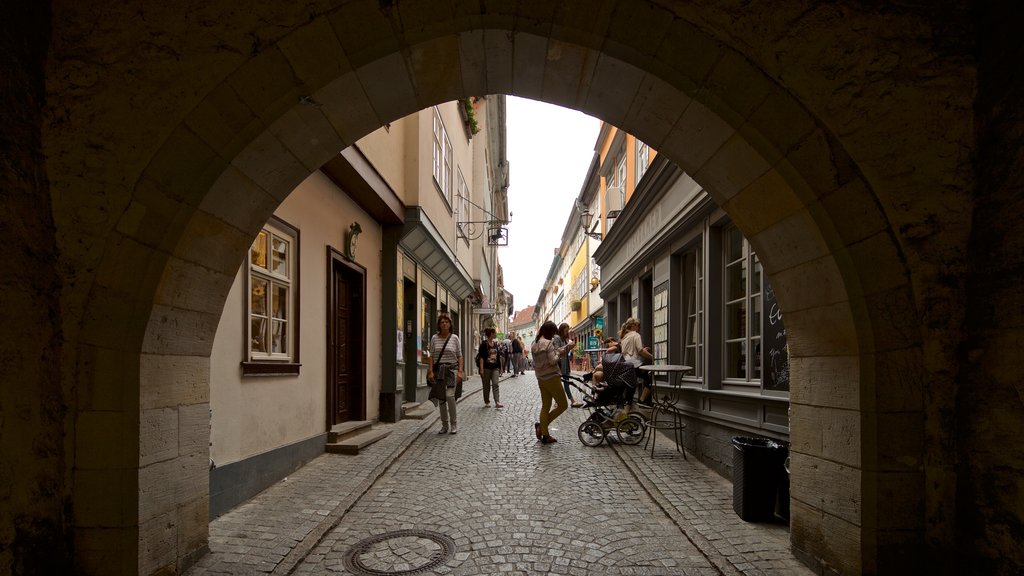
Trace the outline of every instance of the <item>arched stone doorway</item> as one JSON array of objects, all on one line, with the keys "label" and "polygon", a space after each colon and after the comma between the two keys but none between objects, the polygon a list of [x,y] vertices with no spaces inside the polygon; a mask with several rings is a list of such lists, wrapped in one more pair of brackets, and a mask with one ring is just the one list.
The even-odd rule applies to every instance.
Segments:
[{"label": "arched stone doorway", "polygon": [[[890,571],[953,544],[950,497],[955,458],[942,448],[949,441],[964,286],[954,280],[964,274],[971,188],[970,160],[960,147],[970,125],[974,73],[966,45],[947,46],[950,58],[935,60],[937,26],[962,36],[956,14],[872,13],[787,2],[756,11],[626,0],[596,4],[499,3],[495,5],[357,1],[315,8],[259,3],[243,16],[228,2],[209,3],[198,12],[133,14],[133,29],[101,26],[128,17],[113,6],[56,6],[47,80],[51,98],[44,140],[63,280],[64,388],[74,391],[75,439],[67,457],[77,561],[88,572],[114,560],[127,573],[186,563],[205,544],[206,472],[203,409],[208,399],[208,350],[227,289],[252,236],[294,186],[344,146],[389,121],[438,102],[476,94],[505,93],[539,99],[596,115],[635,134],[691,173],[724,206],[761,256],[792,332],[793,546],[806,561],[848,573]],[[895,60],[886,30],[912,29]],[[105,438],[128,439],[122,450],[96,447]],[[175,447],[154,431],[174,433]],[[933,313],[946,313],[949,323],[934,322]]]}]

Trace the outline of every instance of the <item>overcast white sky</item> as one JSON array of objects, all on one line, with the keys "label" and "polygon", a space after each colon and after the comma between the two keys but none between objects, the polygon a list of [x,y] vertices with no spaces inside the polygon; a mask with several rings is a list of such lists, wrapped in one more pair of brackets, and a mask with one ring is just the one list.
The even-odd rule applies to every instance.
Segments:
[{"label": "overcast white sky", "polygon": [[510,165],[509,208],[511,213],[508,246],[499,250],[499,260],[503,268],[505,289],[513,294],[516,312],[536,303],[575,199],[579,193],[591,161],[600,125],[599,120],[575,111],[531,100],[508,96],[507,101],[507,155]]}]

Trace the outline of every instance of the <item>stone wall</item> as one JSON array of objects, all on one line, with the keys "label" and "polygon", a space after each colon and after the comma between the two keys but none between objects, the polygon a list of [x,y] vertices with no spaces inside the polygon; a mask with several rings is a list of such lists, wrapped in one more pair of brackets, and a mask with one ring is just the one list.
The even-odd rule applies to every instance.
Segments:
[{"label": "stone wall", "polygon": [[60,281],[55,268],[41,263],[56,261],[55,231],[42,149],[42,107],[45,100],[44,67],[50,33],[50,4],[46,1],[5,3],[0,8],[0,76],[4,85],[0,93],[0,235],[4,240],[3,256],[0,260],[0,290],[3,312],[0,324],[0,362],[4,378],[0,390],[0,574],[46,574],[69,573],[69,488],[66,473],[66,445],[70,428],[67,391],[61,388]]},{"label": "stone wall", "polygon": [[976,125],[978,146],[975,162],[979,176],[973,231],[969,249],[972,268],[968,283],[965,345],[962,349],[955,430],[958,483],[954,509],[939,530],[946,532],[955,530],[963,573],[1024,574],[1024,546],[1020,545],[1024,527],[1024,451],[1021,440],[1024,436],[1024,377],[1020,352],[1024,334],[1024,193],[1024,107],[1024,85],[1020,77],[1020,64],[1024,56],[1019,27],[1024,20],[1024,9],[1020,3],[1004,3],[1007,8],[997,9],[986,3],[979,11],[978,53],[980,62]]}]

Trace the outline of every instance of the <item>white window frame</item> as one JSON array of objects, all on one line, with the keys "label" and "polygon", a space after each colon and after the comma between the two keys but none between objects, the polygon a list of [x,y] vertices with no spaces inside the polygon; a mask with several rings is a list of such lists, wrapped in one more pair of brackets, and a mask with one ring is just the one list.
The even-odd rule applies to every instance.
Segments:
[{"label": "white window frame", "polygon": [[[296,230],[273,218],[264,227],[250,246],[246,265],[247,277],[245,302],[246,320],[246,350],[248,362],[296,362],[298,354],[297,343],[297,285],[298,235]],[[282,241],[286,246],[283,269],[274,267],[274,240]],[[261,314],[253,309],[254,293],[258,285],[266,285],[263,296],[266,313]],[[273,295],[282,287],[286,292],[282,316],[273,313]],[[257,337],[254,333],[254,326],[258,320],[262,322],[262,341],[269,344],[264,350],[253,349]],[[279,349],[274,349],[274,324],[282,325],[283,342]],[[262,242],[265,253],[264,266],[254,256],[254,252]]]},{"label": "white window frame", "polygon": [[637,139],[636,141],[636,181],[639,182],[649,166],[650,160],[650,147],[645,143]]},{"label": "white window frame", "polygon": [[432,173],[435,183],[446,201],[451,211],[453,204],[453,152],[451,143],[440,115],[439,109],[435,105],[434,109],[432,130],[433,134],[432,155]]},{"label": "white window frame", "polygon": [[682,308],[684,315],[683,342],[683,363],[692,362],[693,372],[692,378],[702,380],[705,374],[704,365],[704,327],[705,319],[704,308],[705,276],[703,252],[703,244],[698,244],[694,249],[683,253],[682,257],[684,264],[692,264],[684,273],[683,296],[684,300]]}]

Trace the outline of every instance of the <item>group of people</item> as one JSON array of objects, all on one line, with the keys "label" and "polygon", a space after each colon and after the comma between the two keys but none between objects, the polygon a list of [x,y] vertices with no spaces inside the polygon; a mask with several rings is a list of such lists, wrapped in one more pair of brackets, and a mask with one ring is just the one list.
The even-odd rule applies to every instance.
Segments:
[{"label": "group of people", "polygon": [[[570,374],[571,356],[575,343],[570,337],[568,325],[547,321],[540,328],[531,349],[541,400],[539,419],[534,423],[534,431],[538,441],[546,445],[557,442],[550,434],[550,424],[568,408],[570,401],[575,408],[584,405],[573,399],[570,386],[561,376]],[[427,366],[427,382],[443,381],[445,393],[436,398],[440,413],[441,427],[439,434],[457,434],[457,413],[456,406],[464,374],[461,340],[452,331],[452,322],[447,313],[442,313],[437,319],[438,331],[430,338],[429,349],[432,361]],[[475,359],[481,374],[484,405],[489,408],[492,394],[495,408],[500,409],[504,407],[500,400],[499,376],[510,370],[514,375],[524,374],[527,355],[520,336],[509,335],[506,356],[505,343],[495,339],[495,329],[487,328]],[[636,318],[628,318],[621,327],[619,339],[610,338],[605,341],[606,352],[621,352],[626,360],[638,366],[654,360],[649,348],[644,346],[639,332],[640,324]],[[650,386],[643,386],[640,398],[641,404],[649,399]],[[594,380],[600,383],[601,373],[595,369]]]},{"label": "group of people", "polygon": [[[532,348],[535,370],[541,395],[541,407],[538,421],[534,425],[535,436],[545,445],[558,441],[550,435],[550,423],[566,410],[570,402],[575,408],[584,404],[573,400],[569,379],[561,377],[569,374],[572,351],[575,345],[569,335],[569,326],[564,323],[557,327],[554,322],[549,321],[542,324]],[[621,352],[625,360],[637,367],[653,361],[653,355],[648,347],[644,346],[639,332],[640,322],[635,318],[629,318],[623,323],[618,340],[610,338],[605,341],[606,352]],[[645,385],[641,391],[640,402],[645,403],[649,400],[650,386]],[[595,369],[594,380],[600,383],[601,373]]]}]

